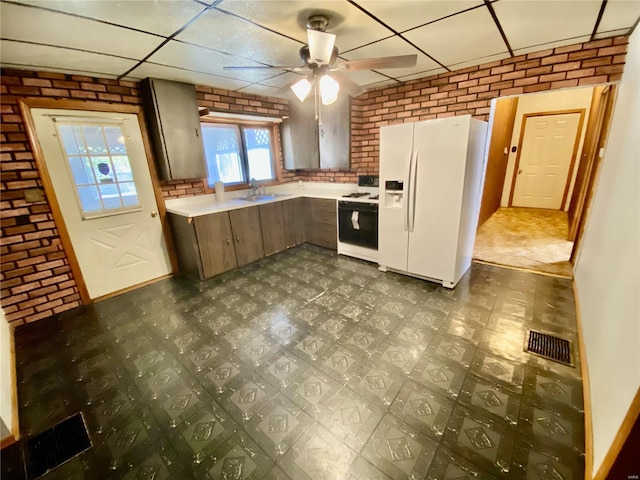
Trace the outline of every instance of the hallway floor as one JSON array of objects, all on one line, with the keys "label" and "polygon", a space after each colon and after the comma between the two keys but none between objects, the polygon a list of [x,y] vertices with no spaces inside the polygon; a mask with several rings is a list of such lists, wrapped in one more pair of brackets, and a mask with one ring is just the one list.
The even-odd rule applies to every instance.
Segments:
[{"label": "hallway floor", "polygon": [[573,246],[572,242],[567,241],[568,231],[567,213],[559,210],[524,208],[500,208],[478,229],[473,255],[473,259],[494,264],[521,268],[539,272],[554,274],[572,278],[573,268],[569,260]]},{"label": "hallway floor", "polygon": [[578,358],[574,369],[522,351],[527,328],[559,333],[573,341],[577,356],[575,304],[570,281],[476,263],[454,290],[396,274],[379,272],[376,265],[348,258],[314,246],[302,245],[203,283],[177,276],[96,304],[82,311],[20,327],[16,332],[21,430],[31,436],[79,411],[83,412],[94,447],[41,478],[49,479],[247,479],[318,480],[547,478],[582,479],[584,475],[583,399]]}]

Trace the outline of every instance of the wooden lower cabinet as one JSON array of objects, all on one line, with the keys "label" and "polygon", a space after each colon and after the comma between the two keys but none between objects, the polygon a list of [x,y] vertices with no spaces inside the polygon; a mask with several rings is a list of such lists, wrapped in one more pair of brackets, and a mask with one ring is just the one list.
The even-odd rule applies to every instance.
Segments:
[{"label": "wooden lower cabinet", "polygon": [[181,272],[190,276],[204,280],[241,266],[251,263],[264,257],[306,242],[337,250],[336,200],[307,198],[292,199],[190,218],[174,214],[169,214],[169,220],[173,234]]},{"label": "wooden lower cabinet", "polygon": [[237,266],[243,266],[265,257],[261,230],[260,227],[260,215],[258,206],[254,206],[232,210],[228,212],[231,224],[237,261]]},{"label": "wooden lower cabinet", "polygon": [[289,248],[299,245],[308,241],[307,228],[307,199],[302,197],[281,202],[283,207],[286,247]]},{"label": "wooden lower cabinet", "polygon": [[313,244],[327,248],[337,250],[337,204],[336,200],[329,199],[307,198],[308,205],[307,209],[308,211],[307,215],[308,221],[307,227],[308,241]]},{"label": "wooden lower cabinet", "polygon": [[284,250],[288,247],[283,206],[284,202],[275,202],[259,206],[260,222],[265,255],[268,256]]}]

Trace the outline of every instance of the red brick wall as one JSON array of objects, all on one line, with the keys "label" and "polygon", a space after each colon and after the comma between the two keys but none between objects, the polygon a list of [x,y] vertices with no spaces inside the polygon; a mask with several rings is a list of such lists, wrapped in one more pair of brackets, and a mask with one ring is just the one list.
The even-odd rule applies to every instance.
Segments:
[{"label": "red brick wall", "polygon": [[[137,83],[64,74],[13,70],[2,70],[0,97],[2,123],[0,132],[1,186],[0,208],[1,302],[8,320],[17,324],[36,320],[80,305],[79,294],[47,202],[26,202],[24,195],[25,189],[42,187],[17,103],[20,97],[63,98],[129,104],[141,104]],[[488,119],[491,98],[620,80],[624,64],[628,37],[618,37],[537,52],[488,64],[408,82],[399,86],[378,88],[352,100],[352,165],[350,169],[321,171],[307,170],[283,172],[284,181],[331,181],[353,183],[359,174],[376,174],[378,170],[378,130],[382,125],[471,113],[477,118]],[[242,94],[198,86],[199,105],[236,113],[288,114],[288,104],[286,100]],[[189,196],[205,193],[200,178],[186,181],[162,182],[163,197]]]},{"label": "red brick wall", "polygon": [[379,126],[459,115],[470,114],[479,119],[488,120],[491,99],[499,97],[616,81],[621,78],[625,60],[628,37],[624,36],[540,51],[422,79],[413,80],[399,86],[378,88],[367,92],[353,100],[351,163],[358,174],[377,174],[379,159]]}]

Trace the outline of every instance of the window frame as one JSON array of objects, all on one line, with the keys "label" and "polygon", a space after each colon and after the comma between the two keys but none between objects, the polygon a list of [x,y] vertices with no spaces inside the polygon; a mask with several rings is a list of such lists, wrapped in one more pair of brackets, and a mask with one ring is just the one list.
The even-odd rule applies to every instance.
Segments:
[{"label": "window frame", "polygon": [[[279,127],[279,123],[264,121],[257,121],[234,118],[227,118],[211,116],[209,117],[200,117],[201,124],[227,126],[234,126],[241,145],[240,155],[243,168],[247,175],[247,181],[242,183],[225,184],[225,191],[245,190],[250,188],[250,175],[244,135],[241,127],[267,128],[270,132],[270,146],[272,167],[274,174],[274,178],[270,180],[263,180],[259,181],[259,186],[264,186],[277,185],[282,183],[282,168],[281,147]],[[209,175],[203,179],[203,184],[205,193],[215,193],[215,186],[209,186],[208,180]]]}]

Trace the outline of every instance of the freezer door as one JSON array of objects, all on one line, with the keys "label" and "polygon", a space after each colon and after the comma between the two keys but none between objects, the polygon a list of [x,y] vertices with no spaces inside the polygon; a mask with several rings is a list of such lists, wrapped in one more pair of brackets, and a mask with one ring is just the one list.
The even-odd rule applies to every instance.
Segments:
[{"label": "freezer door", "polygon": [[[383,266],[397,270],[406,271],[408,246],[407,210],[409,165],[413,150],[413,123],[380,127],[379,218],[378,263]],[[399,182],[402,182],[402,189],[398,190]],[[392,190],[388,187],[397,188]]]},{"label": "freezer door", "polygon": [[417,152],[417,161],[415,177],[415,206],[413,220],[413,230],[409,235],[408,272],[446,282],[454,282],[457,248],[463,193],[470,116],[462,116],[415,123],[414,148]]}]

